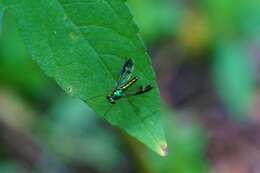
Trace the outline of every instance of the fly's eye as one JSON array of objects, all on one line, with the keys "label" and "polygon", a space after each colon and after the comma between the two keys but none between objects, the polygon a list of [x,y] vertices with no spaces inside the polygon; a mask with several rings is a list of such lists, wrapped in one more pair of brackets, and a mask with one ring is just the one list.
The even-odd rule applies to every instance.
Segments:
[{"label": "fly's eye", "polygon": [[115,104],[115,100],[110,96],[108,96],[106,97],[108,101],[112,104]]},{"label": "fly's eye", "polygon": [[110,97],[109,101],[111,104],[115,104],[115,100],[114,99]]}]

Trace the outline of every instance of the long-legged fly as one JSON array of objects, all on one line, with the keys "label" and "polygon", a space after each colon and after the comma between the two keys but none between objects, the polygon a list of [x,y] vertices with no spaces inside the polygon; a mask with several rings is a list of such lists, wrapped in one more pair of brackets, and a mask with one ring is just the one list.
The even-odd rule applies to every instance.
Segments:
[{"label": "long-legged fly", "polygon": [[143,94],[149,91],[153,88],[151,85],[141,86],[140,85],[139,89],[133,92],[126,93],[127,90],[134,84],[138,81],[138,78],[134,76],[134,77],[131,78],[134,68],[134,62],[130,59],[128,59],[123,66],[120,72],[119,76],[119,80],[118,80],[116,85],[112,90],[110,94],[106,97],[108,101],[112,104],[115,104],[117,100],[118,100],[124,97],[134,96]]}]

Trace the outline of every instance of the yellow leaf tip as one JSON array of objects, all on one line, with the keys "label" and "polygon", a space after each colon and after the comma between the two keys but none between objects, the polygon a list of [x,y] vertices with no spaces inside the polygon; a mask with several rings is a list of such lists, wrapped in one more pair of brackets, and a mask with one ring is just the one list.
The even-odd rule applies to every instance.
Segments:
[{"label": "yellow leaf tip", "polygon": [[160,146],[160,150],[159,154],[164,157],[168,155],[168,147],[166,143],[165,143]]}]

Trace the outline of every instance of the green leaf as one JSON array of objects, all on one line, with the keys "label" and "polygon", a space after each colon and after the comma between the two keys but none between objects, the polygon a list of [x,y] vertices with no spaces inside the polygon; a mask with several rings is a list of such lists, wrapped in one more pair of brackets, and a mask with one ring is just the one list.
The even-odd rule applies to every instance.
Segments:
[{"label": "green leaf", "polygon": [[2,30],[3,26],[3,21],[5,8],[1,6],[3,5],[0,4],[0,40],[2,37],[2,32],[3,28]]},{"label": "green leaf", "polygon": [[[160,114],[160,99],[155,77],[150,61],[138,32],[137,26],[133,23],[132,18],[123,0],[81,0],[77,1],[71,0],[2,0],[17,19],[17,24],[25,44],[31,55],[48,75],[55,79],[60,86],[69,94],[83,100],[100,115],[110,123],[123,129],[132,136],[135,137],[161,155],[166,155],[166,150],[167,146],[162,128]],[[120,100],[113,106],[107,102],[105,97],[115,85],[120,69],[125,60],[130,57],[133,59],[136,65],[134,74],[140,78],[139,84],[152,84],[156,88],[150,92],[143,95]]]},{"label": "green leaf", "polygon": [[127,2],[131,10],[131,11],[135,16],[135,18],[140,28],[141,33],[145,40],[150,42],[153,41],[157,41],[158,39],[162,39],[162,37],[170,37],[177,32],[181,17],[181,12],[184,11],[184,10],[180,4],[174,0],[168,1],[170,0],[128,0]]},{"label": "green leaf", "polygon": [[28,93],[30,96],[45,97],[40,99],[45,99],[48,95],[42,90],[46,90],[49,83],[46,76],[41,72],[39,68],[29,55],[19,34],[18,30],[16,26],[16,22],[11,14],[7,12],[4,16],[4,19],[2,31],[2,35],[0,41],[0,81],[6,85],[11,86],[20,92]]},{"label": "green leaf", "polygon": [[214,63],[213,73],[216,86],[219,93],[230,112],[237,116],[237,117],[241,117],[241,115],[247,115],[250,110],[253,103],[254,97],[254,91],[256,87],[256,78],[254,74],[254,68],[251,56],[248,50],[245,49],[244,46],[233,41],[228,41],[226,40],[224,44],[223,41],[217,49],[216,56],[213,63]]}]

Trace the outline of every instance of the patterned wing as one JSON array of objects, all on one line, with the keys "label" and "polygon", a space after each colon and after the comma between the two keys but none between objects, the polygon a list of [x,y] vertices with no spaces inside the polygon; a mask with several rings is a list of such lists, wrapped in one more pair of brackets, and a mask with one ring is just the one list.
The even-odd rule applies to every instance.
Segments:
[{"label": "patterned wing", "polygon": [[125,63],[120,72],[120,76],[116,86],[116,89],[119,89],[124,87],[130,79],[132,75],[134,68],[134,64],[132,60],[130,59],[128,59]]}]

